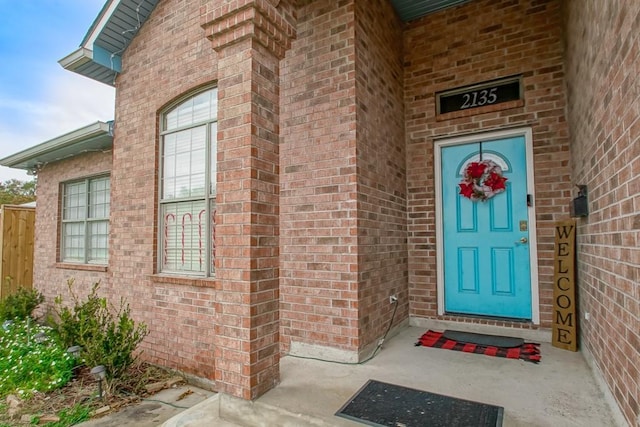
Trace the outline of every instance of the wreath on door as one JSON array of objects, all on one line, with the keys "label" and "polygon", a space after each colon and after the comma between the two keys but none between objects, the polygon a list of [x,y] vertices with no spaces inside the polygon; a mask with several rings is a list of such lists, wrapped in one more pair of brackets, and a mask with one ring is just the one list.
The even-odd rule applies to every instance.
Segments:
[{"label": "wreath on door", "polygon": [[465,169],[462,181],[458,184],[460,188],[460,194],[465,197],[473,201],[485,201],[506,190],[505,184],[508,179],[504,176],[501,168],[498,164],[491,160],[482,160],[477,162],[470,162]]}]

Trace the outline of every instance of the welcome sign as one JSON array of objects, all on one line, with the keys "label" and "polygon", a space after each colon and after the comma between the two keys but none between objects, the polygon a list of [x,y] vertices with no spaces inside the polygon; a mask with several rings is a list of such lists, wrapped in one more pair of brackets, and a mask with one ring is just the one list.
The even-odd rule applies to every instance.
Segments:
[{"label": "welcome sign", "polygon": [[553,316],[553,332],[552,345],[566,350],[577,351],[577,326],[575,280],[575,246],[576,226],[574,220],[567,220],[556,223],[555,230],[554,288],[553,297],[554,301]]}]

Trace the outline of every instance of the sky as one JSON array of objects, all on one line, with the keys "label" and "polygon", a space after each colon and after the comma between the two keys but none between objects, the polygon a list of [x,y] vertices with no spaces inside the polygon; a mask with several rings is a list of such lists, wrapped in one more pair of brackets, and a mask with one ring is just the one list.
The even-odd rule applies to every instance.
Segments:
[{"label": "sky", "polygon": [[[64,69],[58,64],[59,60],[76,50],[103,6],[106,0],[0,0],[0,86],[0,159],[95,122],[113,120],[115,88]],[[24,170],[0,167],[0,183],[14,178],[25,181],[32,179]]]}]

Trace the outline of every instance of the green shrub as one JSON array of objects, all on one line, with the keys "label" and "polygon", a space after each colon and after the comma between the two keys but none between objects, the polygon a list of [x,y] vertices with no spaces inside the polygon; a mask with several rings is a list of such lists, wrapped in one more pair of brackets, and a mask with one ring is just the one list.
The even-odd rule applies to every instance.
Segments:
[{"label": "green shrub", "polygon": [[60,346],[52,336],[53,331],[48,327],[39,325],[29,318],[25,320],[15,320],[11,323],[6,323],[0,329],[0,399],[13,392],[22,398],[27,398],[37,391],[44,392],[59,388],[67,383],[71,379],[75,361],[66,351],[66,347]]},{"label": "green shrub", "polygon": [[86,300],[82,302],[73,290],[74,280],[70,279],[67,284],[73,303],[71,307],[64,304],[61,296],[56,296],[54,309],[59,321],[52,324],[58,333],[59,338],[63,344],[69,347],[73,345],[80,345],[81,341],[91,340],[93,334],[98,334],[100,330],[98,322],[98,316],[101,310],[106,309],[107,305],[106,299],[100,298],[97,294],[97,290],[99,286],[99,282],[94,284]]},{"label": "green shrub", "polygon": [[66,346],[77,345],[82,346],[81,357],[87,366],[91,367],[99,365],[105,366],[107,379],[111,380],[122,376],[130,365],[135,361],[134,352],[137,347],[148,334],[148,329],[144,323],[135,323],[131,317],[129,305],[121,299],[119,309],[110,308],[106,298],[98,296],[99,283],[94,284],[86,300],[80,300],[73,290],[73,279],[67,283],[73,302],[73,307],[64,306],[60,297],[56,297],[55,306],[59,321],[56,328],[62,341]]},{"label": "green shrub", "polygon": [[44,301],[44,296],[36,290],[31,289],[19,288],[16,293],[8,296],[0,302],[0,321],[20,319],[25,319],[32,316],[32,313],[35,308]]}]

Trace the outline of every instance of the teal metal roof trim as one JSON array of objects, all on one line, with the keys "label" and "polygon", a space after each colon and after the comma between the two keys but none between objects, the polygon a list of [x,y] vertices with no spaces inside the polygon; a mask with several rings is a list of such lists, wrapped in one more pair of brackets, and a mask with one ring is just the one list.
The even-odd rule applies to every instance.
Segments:
[{"label": "teal metal roof trim", "polygon": [[408,22],[437,11],[465,3],[471,0],[390,0],[402,21]]},{"label": "teal metal roof trim", "polygon": [[405,22],[413,21],[424,16],[437,11],[465,3],[472,0],[391,0],[391,3],[401,19]]},{"label": "teal metal roof trim", "polygon": [[47,164],[58,161],[85,153],[92,152],[110,150],[113,145],[113,121],[105,122],[99,121],[42,143],[2,159],[0,159],[0,165],[14,168],[27,170],[28,172],[35,173]]},{"label": "teal metal roof trim", "polygon": [[[139,30],[149,17],[159,0],[107,0],[82,41],[79,49],[73,52],[59,61],[62,67],[111,86],[115,86],[115,78],[121,70],[121,55],[127,48]],[[390,0],[403,21],[407,22],[437,11],[464,3],[471,0]]]},{"label": "teal metal roof trim", "polygon": [[62,67],[114,87],[116,75],[121,71],[121,56],[152,12],[159,0],[108,0],[105,4],[82,41],[79,49],[73,52],[59,61]]}]

